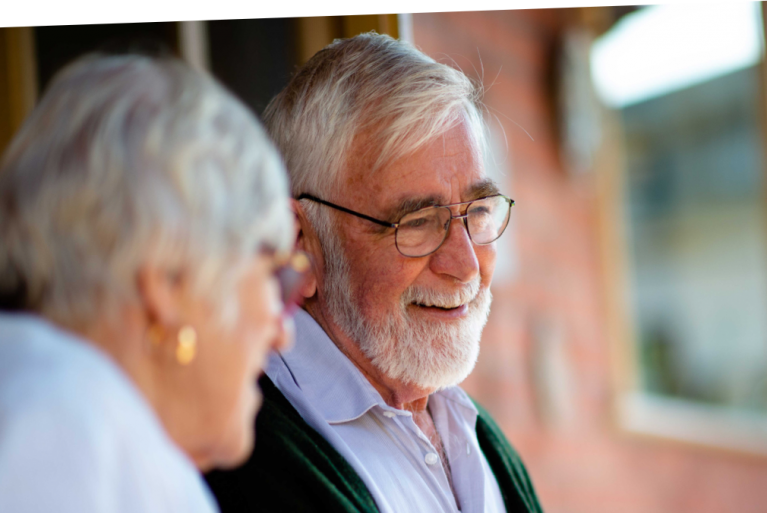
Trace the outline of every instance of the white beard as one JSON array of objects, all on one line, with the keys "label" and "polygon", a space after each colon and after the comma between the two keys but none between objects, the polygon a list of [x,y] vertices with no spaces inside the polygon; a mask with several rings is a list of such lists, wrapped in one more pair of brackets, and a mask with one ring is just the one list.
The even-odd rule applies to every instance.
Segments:
[{"label": "white beard", "polygon": [[[370,319],[364,315],[350,281],[350,267],[335,236],[322,237],[325,272],[324,294],[331,318],[360,348],[378,370],[391,379],[429,389],[441,389],[461,383],[474,368],[478,357],[481,334],[488,318],[492,296],[489,289],[480,287],[480,278],[453,293],[444,293],[411,285],[404,293],[399,304],[382,319]],[[453,306],[468,303],[469,313],[461,319],[440,321],[418,320],[409,309],[412,303]]]}]

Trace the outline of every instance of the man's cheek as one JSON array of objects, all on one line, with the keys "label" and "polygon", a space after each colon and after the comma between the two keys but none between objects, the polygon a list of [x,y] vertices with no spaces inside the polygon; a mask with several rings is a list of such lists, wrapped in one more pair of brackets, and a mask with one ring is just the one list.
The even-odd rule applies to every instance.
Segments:
[{"label": "man's cheek", "polygon": [[402,291],[407,288],[403,281],[403,275],[395,270],[384,268],[370,268],[360,272],[362,278],[359,282],[359,291],[366,295],[374,295],[380,297],[382,301],[387,297],[391,302],[392,298],[398,298]]},{"label": "man's cheek", "polygon": [[493,276],[496,263],[497,255],[495,245],[497,244],[495,243],[489,245],[476,248],[476,253],[480,268],[481,279],[484,286],[489,286]]}]

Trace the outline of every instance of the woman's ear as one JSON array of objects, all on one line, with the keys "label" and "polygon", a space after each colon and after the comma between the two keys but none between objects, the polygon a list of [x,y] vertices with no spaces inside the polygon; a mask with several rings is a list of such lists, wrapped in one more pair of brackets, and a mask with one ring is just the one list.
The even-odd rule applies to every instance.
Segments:
[{"label": "woman's ear", "polygon": [[319,270],[318,263],[322,261],[322,253],[318,238],[307,218],[299,200],[291,199],[291,206],[296,216],[297,226],[296,249],[304,252],[310,260],[310,268],[307,274],[304,284],[300,292],[305,299],[309,299],[316,295],[317,287],[317,278]]},{"label": "woman's ear", "polygon": [[139,268],[136,276],[138,293],[141,305],[150,324],[158,324],[165,328],[178,325],[181,315],[181,300],[184,277],[172,275],[165,269],[151,264],[145,264]]}]

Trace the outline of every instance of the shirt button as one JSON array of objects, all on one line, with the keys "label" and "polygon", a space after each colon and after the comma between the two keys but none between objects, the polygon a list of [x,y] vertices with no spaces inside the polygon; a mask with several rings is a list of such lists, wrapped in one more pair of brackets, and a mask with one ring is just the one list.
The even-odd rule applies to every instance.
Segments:
[{"label": "shirt button", "polygon": [[383,415],[388,418],[392,418],[396,416],[397,415],[393,412],[387,410],[383,412]]},{"label": "shirt button", "polygon": [[438,456],[434,453],[430,453],[426,454],[425,459],[426,464],[431,465],[432,465],[436,464],[439,460]]}]

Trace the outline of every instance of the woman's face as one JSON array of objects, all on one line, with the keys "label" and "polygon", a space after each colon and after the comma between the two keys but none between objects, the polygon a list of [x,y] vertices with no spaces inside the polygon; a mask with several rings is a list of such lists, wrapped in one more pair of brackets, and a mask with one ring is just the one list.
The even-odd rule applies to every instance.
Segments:
[{"label": "woman's face", "polygon": [[260,407],[262,398],[256,382],[263,369],[269,349],[284,349],[291,341],[283,326],[279,285],[274,275],[274,262],[272,257],[259,254],[253,260],[238,285],[239,315],[233,326],[225,327],[206,300],[190,299],[187,304],[188,321],[197,331],[197,353],[193,361],[185,366],[178,366],[179,378],[174,385],[179,402],[177,407],[186,410],[175,415],[187,421],[174,423],[171,435],[201,469],[232,466],[241,462],[250,454],[254,443],[254,417]]}]

